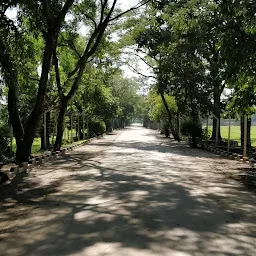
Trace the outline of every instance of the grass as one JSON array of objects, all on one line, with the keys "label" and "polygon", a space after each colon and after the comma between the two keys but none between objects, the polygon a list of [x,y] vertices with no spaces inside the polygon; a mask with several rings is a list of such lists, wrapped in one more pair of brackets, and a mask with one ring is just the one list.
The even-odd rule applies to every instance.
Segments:
[{"label": "grass", "polygon": [[[62,147],[66,147],[72,145],[79,144],[77,143],[88,141],[86,140],[82,140],[71,143],[71,134],[71,130],[67,130],[66,128],[64,134],[63,139],[63,143]],[[46,150],[41,151],[41,138],[35,138],[32,145],[32,154],[37,154],[41,152],[43,152]],[[14,152],[16,152],[16,142],[14,138],[13,137],[12,147]],[[75,136],[76,132],[73,128],[72,135]],[[50,143],[52,143],[52,137],[50,137]],[[55,135],[54,137],[54,142],[55,140]],[[85,129],[85,133],[86,135],[86,131]],[[69,140],[66,139],[69,138]]]},{"label": "grass", "polygon": [[[231,126],[231,130],[230,135],[231,140],[237,140],[240,146],[240,126]],[[252,126],[251,129],[251,140],[252,146],[256,147],[256,126]],[[228,126],[221,126],[221,134],[222,138],[227,139],[228,139]],[[211,127],[209,127],[209,132],[211,129]]]},{"label": "grass", "polygon": [[[41,139],[39,138],[35,138],[32,146],[32,153],[35,154],[40,152],[41,144]],[[16,152],[16,142],[14,138],[13,137],[12,147],[14,152]]]}]

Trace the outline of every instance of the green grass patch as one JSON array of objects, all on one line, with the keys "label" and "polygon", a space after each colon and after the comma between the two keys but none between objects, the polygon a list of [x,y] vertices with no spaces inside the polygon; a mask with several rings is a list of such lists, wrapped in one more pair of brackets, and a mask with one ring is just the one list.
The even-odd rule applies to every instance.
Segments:
[{"label": "green grass patch", "polygon": [[[35,154],[41,152],[41,139],[39,138],[35,138],[32,145],[32,154]],[[17,140],[13,139],[12,147],[14,152],[16,152],[17,147],[16,146],[16,141]]]},{"label": "green grass patch", "polygon": [[[238,142],[240,146],[240,126],[231,126],[230,139],[238,141]],[[256,126],[252,126],[251,129],[251,140],[252,146],[256,147]],[[228,131],[229,127],[227,126],[221,126],[221,137],[225,139],[228,139]],[[210,132],[212,130],[210,126],[209,129]]]}]

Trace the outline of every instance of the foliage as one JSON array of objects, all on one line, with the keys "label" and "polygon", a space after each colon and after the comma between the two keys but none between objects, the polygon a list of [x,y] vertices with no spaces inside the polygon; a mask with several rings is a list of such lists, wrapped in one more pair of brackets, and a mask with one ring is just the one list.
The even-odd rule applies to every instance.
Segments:
[{"label": "foliage", "polygon": [[188,136],[189,138],[189,143],[191,147],[195,147],[196,148],[198,143],[200,143],[203,137],[203,133],[202,124],[198,121],[191,120],[190,118],[186,120],[182,123],[181,129],[181,133]]},{"label": "foliage", "polygon": [[8,162],[13,161],[14,154],[13,153],[11,150],[10,145],[11,140],[10,138],[11,136],[10,131],[10,127],[8,121],[7,105],[0,105],[0,162]]},{"label": "foliage", "polygon": [[203,132],[202,125],[198,122],[194,122],[193,120],[189,119],[188,119],[184,121],[183,122],[181,126],[181,133],[188,136],[192,137],[193,136],[200,138],[202,137]]},{"label": "foliage", "polygon": [[[166,109],[162,101],[161,97],[157,94],[153,92],[149,95],[148,101],[149,101],[150,108],[149,113],[150,119],[157,122],[161,122],[162,121],[166,123],[167,121],[168,123],[168,114]],[[177,105],[174,97],[173,96],[165,95],[166,100],[168,104],[169,108],[173,113],[173,114],[177,113]]]},{"label": "foliage", "polygon": [[8,162],[13,161],[14,157],[14,153],[11,151],[10,144],[10,130],[8,126],[0,126],[0,135],[1,133],[0,140],[0,162]]},{"label": "foliage", "polygon": [[94,137],[95,136],[101,135],[106,132],[106,126],[104,122],[104,121],[94,118],[90,120],[89,125],[89,132],[90,136]]},{"label": "foliage", "polygon": [[[9,142],[6,136],[10,120],[17,143],[17,161],[26,161],[30,153],[34,137],[40,134],[43,112],[53,106],[59,110],[58,128],[55,149],[60,149],[64,129],[63,125],[67,111],[83,112],[91,122],[91,128],[97,134],[112,129],[113,120],[120,126],[130,123],[134,118],[143,118],[145,127],[151,121],[162,122],[178,141],[178,120],[181,115],[188,118],[184,131],[194,137],[199,137],[200,131],[199,117],[211,113],[218,117],[225,111],[224,115],[252,115],[255,111],[255,66],[256,34],[255,17],[256,5],[255,1],[197,1],[193,0],[175,1],[156,0],[148,1],[140,1],[137,7],[131,9],[135,12],[122,13],[116,6],[116,1],[83,1],[63,0],[53,1],[3,0],[0,4],[0,74],[1,84],[0,93],[1,97],[0,108],[0,135],[4,134],[1,148],[7,147]],[[147,77],[143,72],[137,72],[144,79],[126,78],[119,66],[124,63],[122,52],[127,50],[151,68],[153,84],[148,95],[144,95],[141,89]],[[7,14],[10,9],[17,10],[17,16],[12,20]],[[214,139],[218,128],[214,119],[212,134]],[[228,97],[222,97],[225,88],[228,88]],[[136,8],[146,3],[146,8]],[[137,70],[137,62],[132,70]],[[81,25],[84,32],[81,36]]]}]

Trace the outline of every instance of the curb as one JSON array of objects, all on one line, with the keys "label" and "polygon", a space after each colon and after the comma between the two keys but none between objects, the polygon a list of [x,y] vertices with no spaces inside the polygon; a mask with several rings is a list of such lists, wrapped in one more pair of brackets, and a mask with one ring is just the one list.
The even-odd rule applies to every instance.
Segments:
[{"label": "curb", "polygon": [[103,134],[96,137],[91,138],[86,141],[82,142],[63,148],[60,149],[60,151],[49,151],[41,155],[36,156],[31,158],[28,162],[24,162],[19,165],[12,164],[6,165],[1,164],[0,167],[0,185],[4,183],[9,183],[19,174],[28,173],[34,168],[38,166],[42,166],[45,163],[49,162],[53,160],[59,159],[64,156],[65,156],[67,152],[73,151],[73,149],[83,146],[96,139],[102,137],[107,134]]},{"label": "curb", "polygon": [[209,145],[204,144],[202,148],[208,151],[231,160],[234,160],[248,164],[253,168],[256,168],[256,161],[254,159],[250,159],[247,157],[243,157],[242,155],[234,153],[229,153],[225,150],[220,149]]}]

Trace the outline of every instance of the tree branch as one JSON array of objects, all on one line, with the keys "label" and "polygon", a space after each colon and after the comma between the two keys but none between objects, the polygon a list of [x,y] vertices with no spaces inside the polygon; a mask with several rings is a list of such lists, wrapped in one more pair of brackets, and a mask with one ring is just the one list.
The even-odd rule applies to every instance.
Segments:
[{"label": "tree branch", "polygon": [[61,24],[64,20],[67,13],[73,4],[74,2],[74,0],[67,0],[64,5],[59,14],[57,19],[58,19],[59,24]]},{"label": "tree branch", "polygon": [[80,60],[81,56],[76,47],[74,43],[70,40],[63,40],[66,41],[67,44],[62,43],[58,43],[58,46],[62,47],[66,47],[74,51],[74,52]]},{"label": "tree branch", "polygon": [[92,21],[93,25],[94,23],[94,28],[98,27],[97,26],[97,24],[95,20],[89,15],[83,11],[78,7],[77,6],[78,9],[81,13],[82,14],[91,21]]},{"label": "tree branch", "polygon": [[126,64],[131,71],[146,78],[152,78],[156,79],[156,76],[150,76],[143,74],[130,65],[131,64],[126,63]]},{"label": "tree branch", "polygon": [[151,1],[152,0],[146,0],[148,1],[143,2],[145,1],[141,1],[141,3],[139,3],[135,6],[121,13],[110,19],[110,22],[116,20],[121,17],[130,12],[138,9]]},{"label": "tree branch", "polygon": [[102,23],[104,18],[104,12],[108,2],[108,0],[103,0],[105,1],[101,0],[101,10],[100,23]]},{"label": "tree branch", "polygon": [[28,77],[33,81],[39,82],[40,81],[39,78],[35,78],[31,76]]},{"label": "tree branch", "polygon": [[56,82],[58,90],[58,93],[61,100],[62,100],[64,96],[63,91],[61,85],[60,75],[59,70],[59,64],[57,54],[55,50],[53,54],[53,59],[55,70]]},{"label": "tree branch", "polygon": [[139,54],[134,53],[134,55],[140,58],[140,60],[142,60],[146,65],[154,70],[156,68],[154,67],[148,63],[145,59],[138,55]]}]

